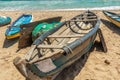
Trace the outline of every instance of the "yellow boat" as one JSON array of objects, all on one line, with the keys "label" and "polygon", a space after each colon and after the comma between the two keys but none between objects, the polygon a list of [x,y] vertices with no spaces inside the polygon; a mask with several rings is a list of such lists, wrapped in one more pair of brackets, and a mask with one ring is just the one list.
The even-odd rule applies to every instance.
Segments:
[{"label": "yellow boat", "polygon": [[103,11],[103,12],[108,19],[114,24],[120,28],[120,14],[118,14],[111,12],[107,11]]}]

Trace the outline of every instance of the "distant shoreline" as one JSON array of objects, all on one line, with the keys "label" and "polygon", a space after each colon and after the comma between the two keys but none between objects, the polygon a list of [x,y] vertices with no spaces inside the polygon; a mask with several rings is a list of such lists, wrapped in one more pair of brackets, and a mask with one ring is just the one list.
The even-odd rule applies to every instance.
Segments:
[{"label": "distant shoreline", "polygon": [[84,10],[120,10],[120,6],[109,6],[107,7],[101,7],[87,8],[80,8],[66,9],[48,9],[42,10],[38,9],[38,10],[37,9],[33,10],[33,9],[28,10],[24,9],[0,9],[0,11],[25,11],[23,10],[28,11],[73,11]]}]

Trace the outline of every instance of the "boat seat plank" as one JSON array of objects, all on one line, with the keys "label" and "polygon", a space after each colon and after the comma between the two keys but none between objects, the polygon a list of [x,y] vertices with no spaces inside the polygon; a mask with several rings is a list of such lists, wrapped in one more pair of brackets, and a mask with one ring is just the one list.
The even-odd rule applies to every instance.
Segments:
[{"label": "boat seat plank", "polygon": [[78,22],[89,21],[96,21],[98,19],[86,19],[84,20],[68,20],[68,22]]},{"label": "boat seat plank", "polygon": [[47,37],[49,38],[71,38],[82,37],[83,35],[84,34],[80,34],[76,35],[51,35]]},{"label": "boat seat plank", "polygon": [[48,49],[52,48],[56,49],[60,49],[64,46],[62,45],[40,45],[36,47],[39,48],[47,48],[45,49],[49,48]]},{"label": "boat seat plank", "polygon": [[96,18],[98,16],[91,16],[85,17],[87,16],[81,16],[83,17],[78,17],[79,19],[84,18]]}]

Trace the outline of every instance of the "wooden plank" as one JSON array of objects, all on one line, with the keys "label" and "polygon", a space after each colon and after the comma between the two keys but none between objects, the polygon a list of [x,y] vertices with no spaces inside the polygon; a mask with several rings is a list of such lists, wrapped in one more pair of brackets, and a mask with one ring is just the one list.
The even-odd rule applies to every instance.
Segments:
[{"label": "wooden plank", "polygon": [[56,49],[60,49],[64,46],[62,45],[41,45],[37,46],[37,48],[42,48],[49,49],[53,48]]},{"label": "wooden plank", "polygon": [[97,16],[81,16],[83,17],[78,17],[79,19],[84,18],[97,18]]},{"label": "wooden plank", "polygon": [[76,35],[51,35],[47,37],[49,38],[71,38],[82,37],[83,35],[84,34],[80,34]]},{"label": "wooden plank", "polygon": [[32,55],[34,50],[35,50],[36,46],[37,45],[32,45],[30,50],[29,50],[25,56],[25,59],[29,61]]},{"label": "wooden plank", "polygon": [[102,44],[103,49],[106,54],[107,51],[107,47],[102,33],[101,29],[98,30],[98,36],[99,34],[100,41]]},{"label": "wooden plank", "polygon": [[96,21],[98,19],[86,19],[84,20],[68,20],[68,22],[78,22],[89,21]]}]

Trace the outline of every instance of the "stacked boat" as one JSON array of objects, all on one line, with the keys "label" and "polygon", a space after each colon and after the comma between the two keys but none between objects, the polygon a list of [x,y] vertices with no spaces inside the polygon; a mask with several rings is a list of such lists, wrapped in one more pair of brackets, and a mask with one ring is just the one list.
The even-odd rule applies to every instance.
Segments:
[{"label": "stacked boat", "polygon": [[[90,50],[94,42],[97,32],[99,28],[100,22],[99,18],[94,13],[90,11],[87,11],[83,13],[76,16],[69,20],[65,21],[64,21],[55,27],[42,34],[39,35],[39,36],[33,43],[30,50],[29,50],[23,58],[18,57],[14,59],[13,64],[14,62],[14,64],[21,74],[29,80],[35,80],[32,76],[34,75],[29,73],[33,73],[40,78],[43,78],[52,76],[58,73],[73,63]],[[26,23],[27,27],[32,26],[33,26],[32,28],[28,28],[34,30],[33,29],[35,25],[36,26],[39,22],[38,20],[38,22],[27,24]],[[23,28],[25,26],[24,24]],[[31,34],[31,30],[30,31]]]}]

